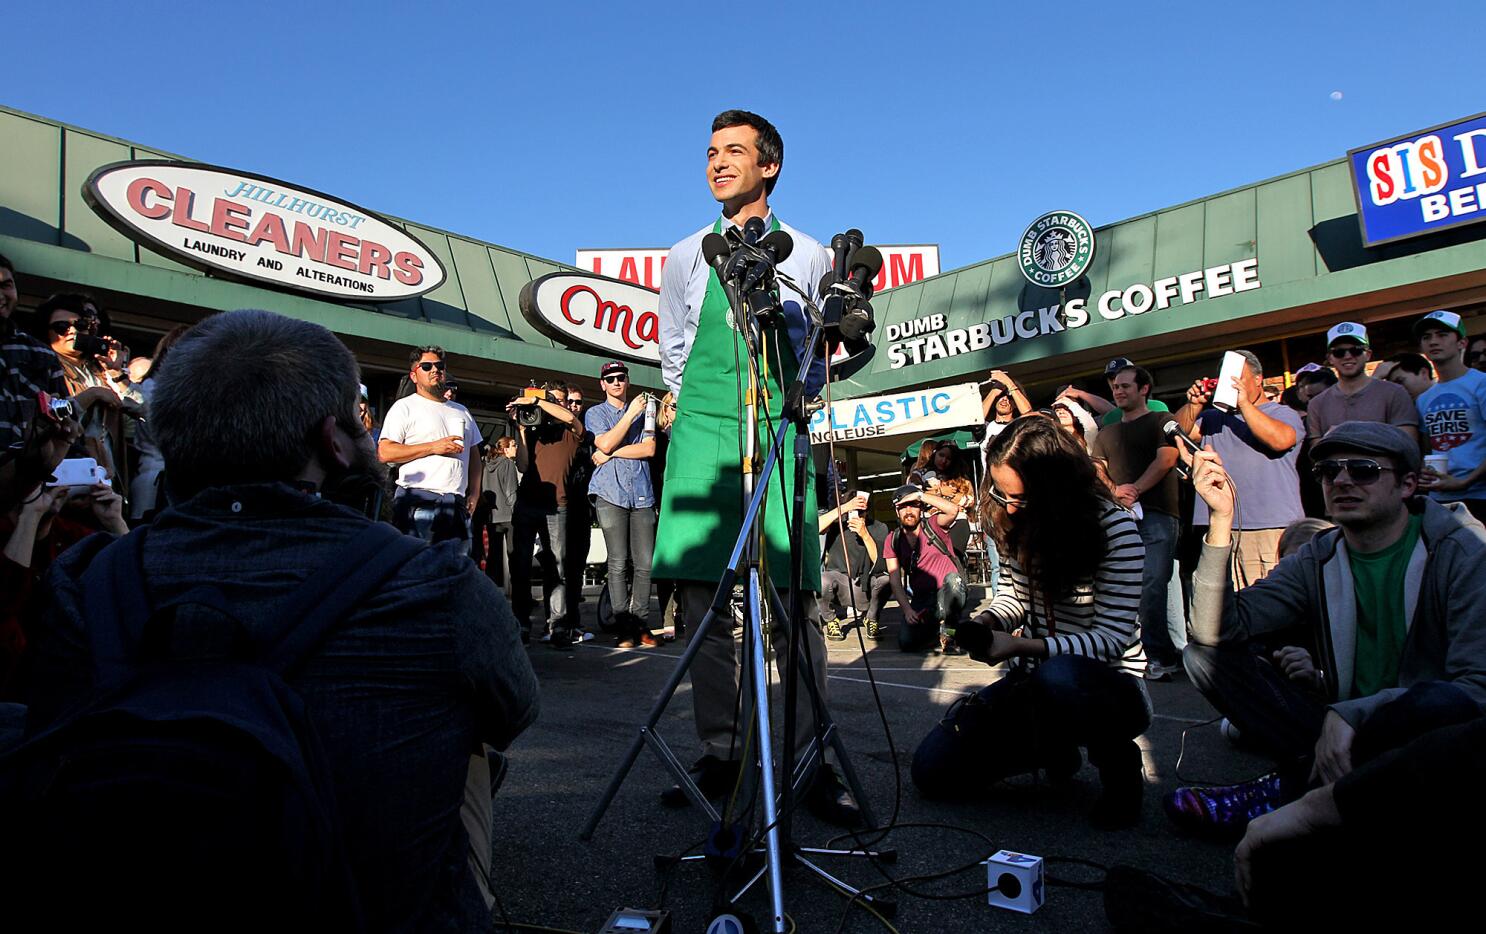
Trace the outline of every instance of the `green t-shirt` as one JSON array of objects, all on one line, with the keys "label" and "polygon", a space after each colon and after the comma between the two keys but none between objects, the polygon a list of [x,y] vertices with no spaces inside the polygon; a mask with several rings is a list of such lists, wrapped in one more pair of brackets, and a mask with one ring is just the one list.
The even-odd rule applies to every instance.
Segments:
[{"label": "green t-shirt", "polygon": [[[1101,425],[1109,425],[1119,421],[1122,417],[1123,413],[1119,408],[1114,408],[1102,416],[1100,420]],[[1164,403],[1158,400],[1150,400],[1148,403],[1148,409],[1153,412],[1169,412],[1169,407]]]},{"label": "green t-shirt", "polygon": [[1380,551],[1365,555],[1349,550],[1350,566],[1354,581],[1357,609],[1356,647],[1353,684],[1353,697],[1366,697],[1397,686],[1399,665],[1406,634],[1404,589],[1408,566],[1420,534],[1422,515],[1411,515],[1404,533],[1396,543]]}]

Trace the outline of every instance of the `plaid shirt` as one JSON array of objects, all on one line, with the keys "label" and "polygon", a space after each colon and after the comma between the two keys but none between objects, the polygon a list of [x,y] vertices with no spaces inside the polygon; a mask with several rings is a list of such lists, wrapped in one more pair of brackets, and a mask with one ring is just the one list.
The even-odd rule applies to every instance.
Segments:
[{"label": "plaid shirt", "polygon": [[49,347],[18,329],[7,319],[0,323],[0,450],[24,440],[35,414],[37,394],[43,391],[60,398],[68,395],[62,371],[57,357]]}]

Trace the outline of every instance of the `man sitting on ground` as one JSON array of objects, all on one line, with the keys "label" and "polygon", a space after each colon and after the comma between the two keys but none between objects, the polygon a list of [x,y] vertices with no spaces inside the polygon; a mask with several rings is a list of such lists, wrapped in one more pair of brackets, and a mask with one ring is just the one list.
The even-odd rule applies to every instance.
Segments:
[{"label": "man sitting on ground", "polygon": [[[1235,786],[1179,788],[1164,801],[1170,818],[1189,829],[1235,834],[1252,819],[1304,794],[1309,781],[1334,782],[1359,764],[1398,746],[1426,730],[1480,715],[1486,692],[1486,529],[1459,504],[1444,505],[1416,494],[1420,465],[1419,444],[1399,428],[1374,422],[1344,422],[1314,446],[1315,465],[1336,530],[1321,533],[1258,582],[1234,593],[1230,573],[1234,503],[1231,480],[1212,451],[1195,454],[1194,486],[1211,511],[1210,527],[1193,580],[1192,639],[1183,657],[1190,679],[1252,746],[1276,760],[1276,772]],[[1267,646],[1261,640],[1289,629],[1305,632],[1304,644]]]},{"label": "man sitting on ground", "polygon": [[[489,884],[469,868],[473,860],[488,868],[490,777],[482,744],[504,749],[536,717],[537,685],[506,599],[469,559],[464,541],[423,546],[350,609],[298,666],[286,668],[285,680],[302,703],[331,786],[349,869],[364,920],[377,930],[474,930],[490,927]],[[250,309],[212,316],[189,330],[173,348],[152,397],[151,426],[163,454],[172,503],[149,527],[139,560],[148,601],[160,608],[213,588],[237,625],[231,655],[221,657],[219,616],[176,615],[156,653],[207,651],[206,663],[221,664],[280,628],[279,606],[314,577],[355,575],[344,563],[379,530],[373,519],[333,502],[339,493],[379,483],[383,470],[357,413],[358,371],[350,351],[325,327]],[[37,675],[28,726],[34,735],[92,696],[94,677],[110,660],[92,658],[89,606],[100,597],[80,583],[95,557],[106,562],[113,537],[99,533],[61,557],[52,572],[57,607],[37,647]],[[178,880],[147,878],[157,867],[128,865],[151,842],[99,828],[65,845],[103,858],[110,889],[118,878],[140,879],[141,890],[198,898]],[[232,921],[282,895],[279,891],[243,891],[250,905],[215,904],[224,917],[201,926],[237,929]],[[246,840],[226,839],[203,849],[203,863],[222,873],[247,850]],[[77,883],[70,870],[58,863],[50,871],[68,887]],[[138,767],[119,756],[121,771]],[[265,876],[287,869],[265,865]]]},{"label": "man sitting on ground", "polygon": [[[900,649],[905,652],[923,652],[937,642],[943,654],[960,654],[951,635],[968,599],[966,584],[947,531],[959,513],[959,507],[954,503],[909,484],[898,488],[892,496],[900,527],[890,532],[885,544],[885,561],[890,584],[904,616],[898,639]],[[934,508],[938,512],[925,522],[925,507]]]},{"label": "man sitting on ground", "polygon": [[836,613],[837,602],[844,609],[851,609],[862,618],[867,637],[875,641],[882,637],[881,612],[890,588],[883,558],[888,529],[867,511],[870,497],[866,492],[848,493],[839,506],[819,512],[818,527],[824,538],[822,570],[822,590],[818,601],[824,635],[832,641],[844,641],[846,637]]}]

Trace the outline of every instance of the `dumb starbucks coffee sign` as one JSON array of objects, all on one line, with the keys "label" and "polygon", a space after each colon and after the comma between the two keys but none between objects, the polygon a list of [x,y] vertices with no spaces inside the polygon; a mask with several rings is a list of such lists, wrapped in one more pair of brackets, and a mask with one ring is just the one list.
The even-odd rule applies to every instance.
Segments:
[{"label": "dumb starbucks coffee sign", "polygon": [[230,278],[253,281],[326,298],[379,302],[409,298],[429,292],[445,281],[445,270],[437,257],[416,238],[370,211],[316,191],[259,175],[195,163],[158,160],[117,162],[97,169],[84,184],[83,198],[107,223],[141,245],[185,264]]},{"label": "dumb starbucks coffee sign", "polygon": [[1070,211],[1052,211],[1038,218],[1026,229],[1020,240],[1017,255],[1019,268],[1026,279],[1034,285],[1054,289],[1066,287],[1080,278],[1092,264],[1095,251],[1094,229],[1080,216]]}]

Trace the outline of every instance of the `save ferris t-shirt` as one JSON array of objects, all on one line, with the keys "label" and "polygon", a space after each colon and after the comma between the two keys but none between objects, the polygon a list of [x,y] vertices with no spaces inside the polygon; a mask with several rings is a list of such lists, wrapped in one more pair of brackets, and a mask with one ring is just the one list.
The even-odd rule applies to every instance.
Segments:
[{"label": "save ferris t-shirt", "polygon": [[[1476,468],[1486,456],[1486,374],[1470,368],[1462,377],[1437,384],[1419,396],[1417,404],[1424,432],[1432,453],[1446,455],[1449,459],[1449,472],[1452,477],[1464,477]],[[1430,495],[1438,501],[1486,498],[1486,481],[1480,481],[1463,491],[1435,492]]]}]

